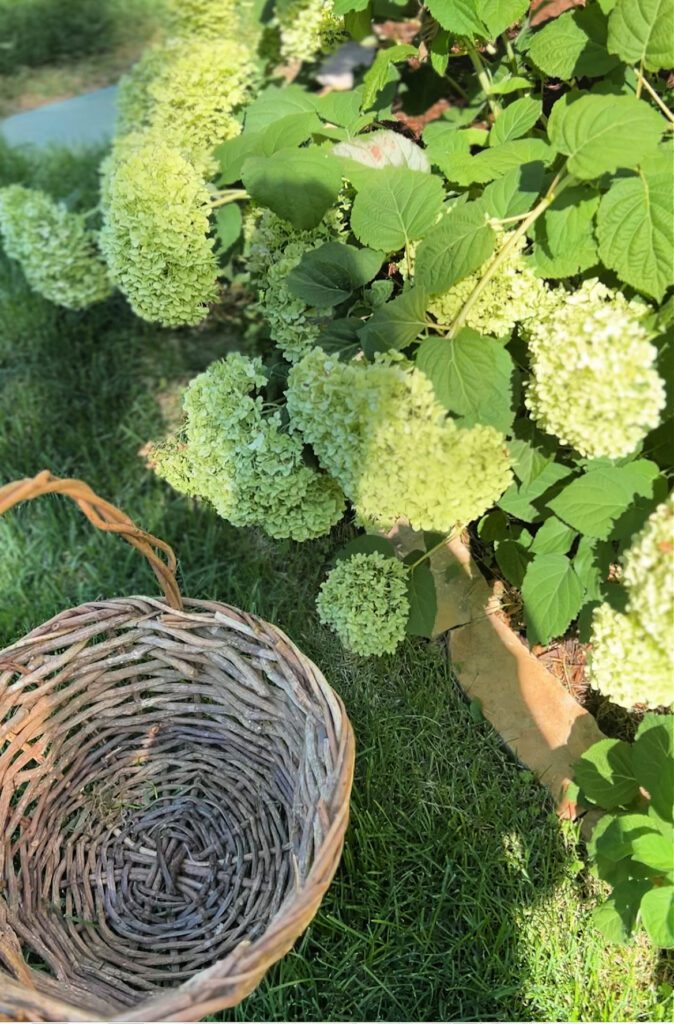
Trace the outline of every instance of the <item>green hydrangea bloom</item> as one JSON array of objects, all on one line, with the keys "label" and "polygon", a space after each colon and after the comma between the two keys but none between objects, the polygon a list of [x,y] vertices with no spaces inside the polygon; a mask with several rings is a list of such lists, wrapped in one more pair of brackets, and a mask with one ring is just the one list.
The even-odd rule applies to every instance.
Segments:
[{"label": "green hydrangea bloom", "polygon": [[538,425],[588,458],[620,458],[633,452],[649,431],[658,425],[665,402],[664,384],[655,368],[657,350],[649,341],[649,334],[643,322],[648,307],[636,302],[628,302],[621,293],[610,290],[595,280],[588,280],[573,294],[559,288],[554,294],[558,301],[550,313],[538,320],[528,320],[524,326],[531,356],[532,377],[527,386],[525,401]]},{"label": "green hydrangea bloom", "polygon": [[653,512],[625,555],[623,580],[628,591],[628,601],[625,613],[618,612],[605,603],[595,610],[592,631],[592,656],[590,666],[590,680],[593,686],[616,702],[628,707],[638,704],[656,707],[674,702],[674,493]]},{"label": "green hydrangea bloom", "polygon": [[417,529],[447,532],[456,524],[468,523],[490,508],[510,484],[512,477],[504,436],[490,426],[458,427],[435,398],[432,384],[424,374],[402,361],[383,357],[371,365],[357,359],[346,364],[316,348],[295,365],[289,375],[287,401],[292,423],[301,431],[326,470],[337,479],[363,520],[384,529],[404,517]]},{"label": "green hydrangea bloom", "polygon": [[114,281],[126,295],[134,311],[144,319],[170,326],[199,323],[207,314],[207,304],[217,298],[217,266],[212,239],[208,237],[210,208],[209,193],[198,172],[188,160],[172,147],[141,133],[136,136],[126,136],[106,165],[103,187],[104,223],[100,236],[100,243]]},{"label": "green hydrangea bloom", "polygon": [[185,424],[182,430],[153,452],[156,472],[180,492],[208,500],[221,516],[237,526],[258,526],[274,537],[302,541],[326,534],[344,513],[344,496],[334,480],[304,464],[302,439],[285,429],[279,412],[264,412],[262,397],[254,393],[267,383],[261,361],[233,353],[191,381],[184,395]]},{"label": "green hydrangea bloom", "polygon": [[339,206],[327,214],[323,222],[313,229],[301,232],[269,210],[256,211],[248,218],[246,255],[251,284],[257,291],[257,310],[266,323],[272,338],[278,345],[288,361],[295,362],[308,353],[314,345],[320,331],[318,320],[323,316],[329,315],[331,310],[308,307],[304,301],[291,294],[286,285],[287,275],[299,262],[305,253],[343,235],[342,212]]},{"label": "green hydrangea bloom", "polygon": [[[532,318],[538,319],[547,314],[555,304],[548,287],[527,264],[522,254],[526,239],[522,239],[521,244],[504,263],[487,284],[466,318],[465,325],[483,334],[498,337],[510,335],[516,325]],[[458,282],[447,291],[432,298],[429,310],[440,324],[450,324],[459,313],[486,269],[488,261],[479,270]],[[499,241],[499,247],[507,241],[506,235]]]},{"label": "green hydrangea bloom", "polygon": [[238,22],[238,9],[246,4],[246,0],[209,0],[166,0],[166,13],[168,30],[178,36],[197,35],[217,39],[225,38],[232,35],[232,29]]},{"label": "green hydrangea bloom", "polygon": [[254,56],[246,44],[234,39],[212,40],[196,37],[172,41],[147,52],[120,87],[120,129],[132,130],[148,128],[166,143],[179,149],[206,173],[210,173],[214,166],[211,154],[216,145],[241,133],[241,124],[236,115],[258,84],[259,76]]},{"label": "green hydrangea bloom", "polygon": [[367,656],[394,652],[405,637],[410,608],[408,597],[408,571],[404,564],[394,558],[388,558],[380,553],[354,555],[338,562],[321,587],[317,600],[317,608],[320,620],[335,631],[346,648],[358,654]]},{"label": "green hydrangea bloom", "polygon": [[86,228],[86,216],[68,211],[64,205],[55,202],[44,192],[16,185],[0,189],[0,226],[7,255],[19,262],[31,288],[52,302],[64,307],[77,310],[107,298],[111,293],[112,287],[106,266],[100,257],[96,233]]},{"label": "green hydrangea bloom", "polygon": [[276,7],[276,18],[280,33],[280,46],[282,59],[288,63],[296,61],[309,62],[316,60],[321,54],[329,52],[348,37],[344,30],[343,19],[334,14],[332,0],[278,0]]}]

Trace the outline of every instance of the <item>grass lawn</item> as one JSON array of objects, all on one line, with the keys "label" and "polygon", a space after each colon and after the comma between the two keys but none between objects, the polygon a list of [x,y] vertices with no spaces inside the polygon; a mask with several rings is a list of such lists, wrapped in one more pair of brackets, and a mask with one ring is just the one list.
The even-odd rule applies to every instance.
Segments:
[{"label": "grass lawn", "polygon": [[[48,468],[57,474],[83,477],[105,497],[117,502],[145,528],[171,542],[180,557],[182,587],[189,596],[232,602],[278,623],[316,661],[347,704],[359,744],[351,819],[342,866],[315,922],[293,950],[243,1004],[225,1017],[234,1020],[668,1020],[666,965],[641,940],[624,947],[609,947],[589,925],[597,891],[577,860],[573,828],[557,821],[538,784],[509,760],[486,723],[475,722],[454,682],[441,643],[408,642],[396,656],[366,660],[347,655],[317,620],[312,601],[334,542],[329,538],[302,545],[272,541],[257,531],[233,529],[209,510],[178,497],[146,471],[137,450],[163,430],[158,394],[172,381],[197,371],[236,342],[221,328],[175,334],[157,331],[133,318],[120,297],[80,314],[60,310],[30,293],[19,270],[0,256],[0,478],[3,482]],[[155,592],[154,578],[135,552],[110,536],[97,536],[77,510],[63,499],[43,498],[0,521],[0,648],[63,608],[103,596]],[[85,208],[95,192],[95,157],[54,155],[37,163],[0,151],[0,180],[38,184],[64,196],[76,192]]]}]

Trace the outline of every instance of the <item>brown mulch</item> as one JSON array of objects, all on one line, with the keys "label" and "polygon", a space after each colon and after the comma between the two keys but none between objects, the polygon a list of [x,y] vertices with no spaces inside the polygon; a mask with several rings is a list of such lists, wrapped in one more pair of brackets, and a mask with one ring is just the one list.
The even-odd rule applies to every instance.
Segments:
[{"label": "brown mulch", "polygon": [[588,688],[586,673],[587,658],[589,647],[573,638],[556,641],[546,646],[535,645],[531,648],[532,652],[551,674],[561,681],[567,690],[582,704],[586,703]]}]

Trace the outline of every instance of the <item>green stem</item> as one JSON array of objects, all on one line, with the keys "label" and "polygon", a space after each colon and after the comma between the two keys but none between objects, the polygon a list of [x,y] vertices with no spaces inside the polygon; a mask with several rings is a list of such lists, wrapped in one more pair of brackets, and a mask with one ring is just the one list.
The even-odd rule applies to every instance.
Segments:
[{"label": "green stem", "polygon": [[211,207],[216,208],[239,200],[248,198],[250,196],[245,189],[232,189],[214,193],[211,199]]},{"label": "green stem", "polygon": [[643,66],[643,58],[640,63],[639,67],[637,71],[637,79],[636,98],[640,99],[644,83]]},{"label": "green stem", "polygon": [[487,98],[487,102],[492,113],[496,116],[500,111],[500,105],[491,98],[490,94],[492,82],[488,70],[480,54],[472,43],[467,43],[467,52],[472,62],[479,82]]},{"label": "green stem", "polygon": [[647,80],[643,72],[643,65],[635,71],[638,81],[637,92],[637,98],[639,98],[641,87],[645,88],[648,93],[658,106],[672,126],[674,123],[674,113],[669,109],[656,91]]},{"label": "green stem", "polygon": [[468,314],[475,304],[485,287],[518,244],[519,240],[525,235],[528,229],[535,221],[551,204],[559,194],[575,180],[571,175],[560,171],[555,177],[543,199],[528,213],[518,228],[511,233],[507,241],[494,257],[491,263],[470,294],[451,326],[449,336],[453,338],[464,324]]},{"label": "green stem", "polygon": [[415,562],[408,566],[408,571],[411,573],[420,564],[431,557],[437,550],[446,545],[446,543],[454,537],[454,531],[450,531],[447,535],[442,538],[442,540],[421,555]]},{"label": "green stem", "polygon": [[470,99],[468,94],[464,88],[451,76],[447,73],[445,73],[445,77],[454,90],[467,102],[465,103],[470,103]]},{"label": "green stem", "polygon": [[512,43],[507,34],[507,32],[504,32],[501,37],[503,41],[507,58],[513,74],[517,74],[517,62],[515,53],[513,48]]}]

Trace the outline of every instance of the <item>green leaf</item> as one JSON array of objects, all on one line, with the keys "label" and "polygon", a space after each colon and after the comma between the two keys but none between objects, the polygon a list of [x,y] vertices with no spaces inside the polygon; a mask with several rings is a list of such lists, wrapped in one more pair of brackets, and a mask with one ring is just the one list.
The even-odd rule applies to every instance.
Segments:
[{"label": "green leaf", "polygon": [[515,168],[520,168],[524,163],[541,162],[545,165],[549,164],[554,156],[554,152],[543,139],[528,138],[512,140],[481,152],[473,156],[459,153],[450,154],[444,160],[436,159],[435,161],[449,181],[455,182],[462,187],[474,184],[483,184],[498,178]]},{"label": "green leaf", "polygon": [[583,597],[583,588],[568,558],[562,554],[542,554],[535,557],[527,569],[522,586],[522,592],[528,628],[527,635],[533,641],[545,644],[552,638],[562,635],[581,609]]},{"label": "green leaf", "polygon": [[573,562],[575,571],[584,587],[584,601],[599,601],[602,597],[602,585],[606,578],[606,574],[603,570],[598,551],[598,541],[584,535],[580,540],[577,552]]},{"label": "green leaf", "polygon": [[655,873],[667,873],[674,870],[674,845],[671,834],[665,835],[661,832],[652,831],[636,837],[632,844],[632,856],[642,864],[649,868]]},{"label": "green leaf", "polygon": [[421,238],[429,231],[441,209],[444,192],[438,176],[424,174],[401,167],[385,167],[380,170],[365,170],[351,212],[351,226],[355,235],[362,243],[387,252],[394,252],[403,248],[410,242]]},{"label": "green leaf", "polygon": [[585,796],[604,809],[610,810],[627,805],[637,796],[638,787],[634,771],[631,745],[623,740],[603,739],[592,745],[574,765],[574,781],[579,785]]},{"label": "green leaf", "polygon": [[360,12],[364,10],[368,7],[370,0],[333,0],[333,13],[339,17],[352,12]]},{"label": "green leaf", "polygon": [[482,423],[493,426],[505,433],[511,426],[514,418],[512,388],[514,365],[511,355],[501,342],[481,335],[470,328],[463,328],[453,339],[438,337],[427,338],[419,347],[415,365],[432,380],[436,397],[451,412],[462,417],[466,426]]},{"label": "green leaf", "polygon": [[602,198],[597,220],[597,232],[600,256],[605,265],[616,272],[622,281],[661,302],[667,288],[674,283],[674,263],[671,256],[674,246],[674,209],[671,201],[674,190],[674,176],[671,158],[661,157],[654,161],[646,162],[637,176],[616,180]]},{"label": "green leaf", "polygon": [[533,88],[533,83],[528,79],[521,76],[513,75],[509,75],[500,80],[492,82],[489,92],[489,96],[508,95],[516,91],[520,91]]},{"label": "green leaf", "polygon": [[577,534],[576,532],[558,519],[552,516],[544,522],[537,532],[530,550],[537,555],[560,553],[565,555],[569,550]]},{"label": "green leaf", "polygon": [[495,242],[494,230],[485,222],[485,211],[479,203],[467,203],[453,207],[427,235],[417,249],[415,267],[416,282],[432,294],[441,293],[482,265],[492,253]]},{"label": "green leaf", "polygon": [[317,226],[327,211],[334,203],[343,182],[338,162],[317,148],[281,150],[268,157],[254,157],[247,160],[243,170],[242,180],[252,198],[301,230],[309,229]]},{"label": "green leaf", "polygon": [[463,36],[470,38],[477,36],[485,37],[489,34],[487,29],[477,13],[477,0],[428,0],[426,5],[431,14],[443,28],[456,35]]},{"label": "green leaf", "polygon": [[406,289],[396,298],[380,307],[361,330],[361,336],[364,352],[370,357],[377,351],[382,352],[406,348],[416,340],[420,332],[428,323],[426,312],[428,296],[420,287]]},{"label": "green leaf", "polygon": [[640,905],[640,916],[651,941],[657,946],[663,948],[674,948],[674,885],[666,885],[652,888],[643,895]]},{"label": "green leaf", "polygon": [[502,495],[497,504],[505,511],[514,516],[527,522],[533,522],[542,518],[542,510],[533,503],[536,502],[542,506],[547,492],[557,487],[564,478],[571,474],[572,470],[568,467],[553,461],[546,464],[544,469],[528,484],[514,484]]},{"label": "green leaf", "polygon": [[608,47],[611,52],[617,54],[625,63],[637,65],[642,61],[646,69],[652,71],[672,68],[674,64],[674,0],[617,0],[609,18]]},{"label": "green leaf", "polygon": [[631,880],[621,884],[606,901],[593,912],[591,919],[593,924],[610,942],[619,943],[626,942],[630,937],[635,926],[640,902],[644,894],[650,887],[649,881]]},{"label": "green leaf", "polygon": [[361,342],[359,332],[362,327],[362,321],[357,318],[347,318],[334,319],[323,326],[316,340],[316,344],[329,353],[338,355],[339,359],[346,360],[352,358],[361,350]]},{"label": "green leaf", "polygon": [[522,544],[513,539],[506,539],[497,543],[495,550],[495,556],[498,567],[507,581],[517,588],[521,587],[528,567],[533,557]]},{"label": "green leaf", "polygon": [[418,54],[418,48],[407,44],[398,44],[391,47],[379,50],[371,66],[366,73],[363,80],[362,109],[366,110],[373,106],[378,95],[387,83],[388,78],[389,66],[393,63],[405,60],[410,57]]},{"label": "green leaf", "polygon": [[565,189],[554,201],[542,217],[535,222],[533,236],[536,241],[531,263],[541,276],[559,278],[572,276],[598,263],[597,247],[593,231],[593,219],[599,205],[599,195],[586,184]]},{"label": "green leaf", "polygon": [[646,157],[654,153],[661,138],[664,122],[657,111],[632,96],[596,95],[569,93],[554,105],[548,124],[548,134],[551,142],[557,151],[568,156],[567,167],[570,173],[581,179],[592,179],[621,168],[634,168]]},{"label": "green leaf", "polygon": [[608,815],[600,821],[599,825],[594,829],[588,849],[592,857],[598,859],[603,858],[610,861],[617,862],[631,855],[634,843],[639,838],[645,835],[657,833],[652,820],[645,814],[619,813],[613,817]]},{"label": "green leaf", "polygon": [[286,280],[289,291],[310,306],[323,307],[335,306],[349,297],[352,291],[368,283],[378,272],[383,260],[382,254],[368,248],[360,248],[340,242],[327,242],[317,248],[304,253],[299,263],[288,275]]},{"label": "green leaf", "polygon": [[334,558],[335,562],[347,559],[356,554],[365,554],[380,553],[389,558],[397,558],[393,544],[385,538],[374,534],[363,534],[358,536],[342,548],[335,553]]},{"label": "green leaf", "polygon": [[287,115],[311,111],[315,109],[314,99],[303,87],[293,84],[284,87],[270,86],[266,89],[246,108],[245,121],[245,132],[251,132],[265,129]]},{"label": "green leaf", "polygon": [[408,598],[410,606],[410,615],[407,626],[408,635],[428,637],[432,637],[437,613],[437,597],[434,576],[427,563],[423,562],[410,572],[408,586]]},{"label": "green leaf", "polygon": [[433,70],[439,75],[444,76],[447,70],[449,59],[449,51],[451,36],[447,30],[439,28],[430,42],[429,47],[429,56]]},{"label": "green leaf", "polygon": [[480,201],[490,216],[501,219],[518,215],[530,211],[541,190],[544,176],[544,164],[539,161],[526,163],[507,171],[503,176],[487,185],[484,190]]},{"label": "green leaf", "polygon": [[477,528],[478,536],[486,543],[492,543],[496,541],[502,541],[508,539],[508,521],[506,515],[499,509],[493,509],[480,520]]},{"label": "green leaf", "polygon": [[[386,129],[372,132],[365,135],[343,141],[333,148],[333,155],[361,164],[366,167],[378,169],[389,166],[406,167],[413,171],[430,172],[430,163],[425,151],[405,136],[391,130]],[[359,171],[348,162],[344,171],[350,176]],[[358,188],[358,177],[354,181]]]},{"label": "green leaf", "polygon": [[225,255],[240,238],[242,226],[242,216],[240,207],[235,203],[231,203],[216,210],[215,217],[215,233],[220,246],[220,253]]},{"label": "green leaf", "polygon": [[601,77],[618,64],[615,56],[608,53],[606,46],[608,22],[606,17],[596,5],[568,12],[549,22],[533,36],[528,55],[541,71],[547,75],[568,81],[578,77]]},{"label": "green leaf", "polygon": [[607,539],[614,523],[630,504],[634,496],[648,490],[648,484],[657,474],[657,466],[641,460],[623,467],[611,466],[592,469],[566,486],[561,493],[549,502],[550,510],[579,532],[600,539]]},{"label": "green leaf", "polygon": [[[535,444],[530,440],[517,436],[508,442],[508,447],[515,475],[520,482],[526,486],[533,483],[536,479],[553,460],[553,456]],[[516,432],[530,426],[530,421],[518,420],[515,425]]]},{"label": "green leaf", "polygon": [[493,146],[501,144],[510,140],[517,139],[526,134],[536,123],[539,119],[542,111],[542,106],[541,102],[530,97],[523,97],[516,100],[499,113],[489,133],[489,145]]},{"label": "green leaf", "polygon": [[674,821],[674,718],[670,716],[647,714],[640,725],[633,747],[633,757],[636,777],[639,783],[649,793],[652,807],[662,819],[670,822]]},{"label": "green leaf", "polygon": [[523,18],[529,7],[529,0],[476,0],[476,10],[487,29],[487,39],[495,39],[509,27]]}]

